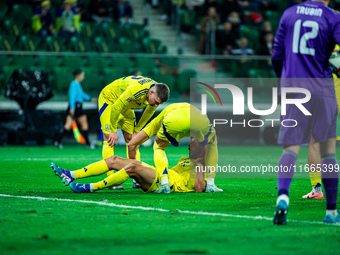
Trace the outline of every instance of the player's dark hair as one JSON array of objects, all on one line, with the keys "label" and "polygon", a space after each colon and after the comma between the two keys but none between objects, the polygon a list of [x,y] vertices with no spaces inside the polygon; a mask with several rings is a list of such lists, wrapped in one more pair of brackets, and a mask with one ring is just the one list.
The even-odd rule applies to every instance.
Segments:
[{"label": "player's dark hair", "polygon": [[157,83],[155,86],[156,90],[155,92],[162,102],[166,102],[168,99],[170,94],[170,90],[166,84],[162,83]]},{"label": "player's dark hair", "polygon": [[74,77],[78,76],[80,74],[84,72],[80,69],[76,69],[73,73]]}]

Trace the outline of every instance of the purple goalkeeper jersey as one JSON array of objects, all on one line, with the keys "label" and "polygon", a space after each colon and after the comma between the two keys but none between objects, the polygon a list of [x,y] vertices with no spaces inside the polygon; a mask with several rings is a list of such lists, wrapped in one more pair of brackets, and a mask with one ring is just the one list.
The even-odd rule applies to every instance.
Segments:
[{"label": "purple goalkeeper jersey", "polygon": [[[275,37],[272,55],[273,64],[276,74],[282,78],[332,78],[332,71],[329,66],[328,60],[335,46],[335,43],[340,43],[340,14],[329,8],[323,2],[312,1],[308,1],[291,7],[284,12],[281,18],[279,26]],[[298,86],[309,89],[312,94],[328,94],[334,91],[334,84],[330,84],[330,82],[326,82],[323,86],[317,85],[310,86],[306,83]],[[289,85],[281,84],[283,87]]]}]

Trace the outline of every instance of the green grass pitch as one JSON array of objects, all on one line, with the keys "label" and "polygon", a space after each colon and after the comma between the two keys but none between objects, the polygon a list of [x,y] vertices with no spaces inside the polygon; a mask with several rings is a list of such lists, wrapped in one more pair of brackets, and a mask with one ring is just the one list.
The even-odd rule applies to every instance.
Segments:
[{"label": "green grass pitch", "polygon": [[[205,193],[143,194],[140,190],[132,189],[132,180],[124,184],[125,190],[121,191],[106,190],[90,194],[75,194],[69,188],[61,184],[59,178],[54,175],[49,167],[52,160],[62,167],[72,170],[80,168],[101,159],[101,149],[88,150],[80,146],[66,146],[63,150],[47,147],[0,147],[0,194],[12,195],[8,197],[0,196],[0,254],[139,254],[289,254],[338,254],[340,250],[340,226],[321,225],[325,212],[325,201],[304,200],[300,197],[312,189],[308,178],[295,178],[292,183],[290,196],[291,202],[288,217],[291,221],[285,226],[274,226],[271,219],[274,213],[277,190],[276,178],[236,178],[217,178],[215,182],[220,187],[224,189],[223,193]],[[280,147],[228,146],[219,148],[220,162],[229,163],[238,167],[244,165],[277,164],[281,151]],[[167,148],[170,165],[174,165],[179,157],[187,155],[187,147]],[[153,165],[151,148],[141,148],[142,160]],[[307,164],[307,148],[302,148],[297,164]],[[125,148],[116,148],[116,155],[124,156]],[[56,198],[47,200],[35,199],[31,197]],[[97,177],[88,179],[87,182],[102,179]]]}]

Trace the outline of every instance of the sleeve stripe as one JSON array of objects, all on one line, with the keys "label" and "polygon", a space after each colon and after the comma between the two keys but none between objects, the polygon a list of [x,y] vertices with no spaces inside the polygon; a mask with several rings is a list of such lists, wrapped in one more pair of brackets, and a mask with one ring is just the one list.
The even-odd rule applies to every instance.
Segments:
[{"label": "sleeve stripe", "polygon": [[139,91],[135,94],[133,96],[137,98],[138,97],[147,93],[148,93],[149,89],[143,89]]},{"label": "sleeve stripe", "polygon": [[136,99],[139,98],[144,95],[148,93],[148,91],[145,91],[145,92],[138,94],[140,95],[135,96]]},{"label": "sleeve stripe", "polygon": [[143,89],[134,94],[135,97],[139,95],[137,94],[139,94],[145,91],[148,91],[148,89]]}]

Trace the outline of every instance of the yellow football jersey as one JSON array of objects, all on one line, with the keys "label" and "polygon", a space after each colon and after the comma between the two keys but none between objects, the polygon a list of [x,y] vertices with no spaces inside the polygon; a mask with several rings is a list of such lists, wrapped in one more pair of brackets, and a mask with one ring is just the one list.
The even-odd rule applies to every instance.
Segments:
[{"label": "yellow football jersey", "polygon": [[146,96],[150,88],[154,86],[156,83],[153,79],[141,76],[128,76],[116,80],[111,83],[102,89],[102,93],[105,99],[114,104],[118,99],[122,105],[121,106],[122,108],[131,109],[142,109],[148,105],[149,105]]},{"label": "yellow football jersey", "polygon": [[182,157],[178,162],[176,166],[175,166],[170,169],[168,174],[170,187],[172,192],[190,192],[195,190],[194,183],[195,185],[195,174],[190,172],[190,162],[191,162],[189,157]]},{"label": "yellow football jersey", "polygon": [[[149,89],[153,87],[156,83],[153,79],[141,76],[128,76],[116,80],[105,87],[102,91],[99,97],[99,101],[102,103],[99,106],[99,112],[101,116],[107,107],[106,111],[110,111],[110,113],[103,114],[107,117],[100,119],[107,124],[112,125],[111,130],[115,131],[117,128],[117,124],[120,114],[127,115],[123,113],[129,110],[140,109],[146,108],[140,120],[135,128],[135,132],[139,132],[143,127],[156,110],[156,108],[149,105],[147,96]],[[110,107],[105,106],[109,105]]]},{"label": "yellow football jersey", "polygon": [[[195,173],[190,173],[190,162],[191,162],[189,157],[182,157],[174,167],[168,170],[169,184],[172,192],[190,192],[195,190],[194,186],[195,182]],[[156,177],[154,181],[149,190],[143,190],[143,192],[152,192],[158,189],[161,185],[160,179],[163,171],[157,171],[156,168],[143,162],[142,161],[142,165],[155,169],[156,173]]]},{"label": "yellow football jersey", "polygon": [[194,106],[187,103],[176,103],[168,106],[154,119],[143,129],[149,137],[153,136],[155,133],[161,140],[169,140],[174,146],[178,146],[179,139],[190,136],[192,136],[200,142],[207,140],[208,142],[215,135],[215,131],[206,115],[202,115],[199,109]]}]

